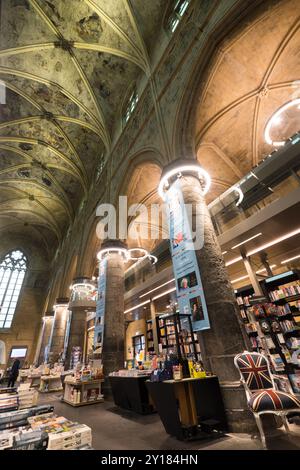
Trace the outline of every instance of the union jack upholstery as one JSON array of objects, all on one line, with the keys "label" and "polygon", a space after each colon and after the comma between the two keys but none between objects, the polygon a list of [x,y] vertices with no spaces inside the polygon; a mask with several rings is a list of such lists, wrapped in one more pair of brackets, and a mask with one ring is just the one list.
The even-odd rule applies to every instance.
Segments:
[{"label": "union jack upholstery", "polygon": [[283,392],[277,390],[275,381],[270,369],[268,359],[260,353],[245,351],[235,356],[234,363],[240,373],[241,381],[244,386],[247,398],[249,408],[253,413],[262,441],[263,447],[267,448],[265,435],[261,419],[261,415],[268,413],[274,414],[282,417],[285,430],[289,433],[287,415],[292,412],[300,413],[300,400],[295,395]]},{"label": "union jack upholstery", "polygon": [[250,391],[251,390],[268,389],[273,388],[273,383],[269,373],[268,363],[266,358],[262,355],[256,355],[249,353],[244,353],[238,355],[236,359],[236,363]]},{"label": "union jack upholstery", "polygon": [[250,399],[248,404],[251,410],[255,413],[265,411],[273,411],[284,410],[300,408],[300,401],[294,396],[287,393],[278,391],[273,389],[268,389],[266,390],[261,390],[253,393],[252,397]]}]

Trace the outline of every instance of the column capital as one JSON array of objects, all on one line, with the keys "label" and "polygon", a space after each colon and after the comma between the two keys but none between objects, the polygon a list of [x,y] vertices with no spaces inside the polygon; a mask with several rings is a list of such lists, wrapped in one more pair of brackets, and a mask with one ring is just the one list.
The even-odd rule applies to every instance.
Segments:
[{"label": "column capital", "polygon": [[54,315],[54,310],[49,310],[51,311],[46,311],[43,317],[43,319],[48,318],[52,318]]},{"label": "column capital", "polygon": [[107,239],[103,241],[101,245],[101,249],[113,248],[122,249],[127,249],[127,244],[124,242],[118,239]]},{"label": "column capital", "polygon": [[123,255],[125,259],[127,259],[128,253],[127,244],[124,242],[120,240],[116,239],[108,239],[104,241],[103,241],[101,245],[100,251],[98,252],[97,257],[100,260],[106,255],[110,253],[118,253]]},{"label": "column capital", "polygon": [[67,306],[69,302],[69,298],[67,297],[58,297],[57,299],[56,297],[55,305],[53,307],[55,310],[55,307]]},{"label": "column capital", "polygon": [[209,189],[211,184],[211,180],[210,176],[207,171],[203,169],[203,168],[197,160],[193,159],[178,159],[173,161],[164,168],[162,173],[160,182],[158,188],[158,193],[163,200],[164,198],[164,193],[176,179],[184,175],[187,176],[191,176],[195,177],[200,180],[202,188],[203,196],[207,193]]},{"label": "column capital", "polygon": [[72,283],[70,287],[72,289],[77,286],[84,285],[82,286],[89,288],[89,286],[91,290],[93,290],[95,286],[95,282],[92,279],[92,278],[85,276],[76,276],[72,281]]}]

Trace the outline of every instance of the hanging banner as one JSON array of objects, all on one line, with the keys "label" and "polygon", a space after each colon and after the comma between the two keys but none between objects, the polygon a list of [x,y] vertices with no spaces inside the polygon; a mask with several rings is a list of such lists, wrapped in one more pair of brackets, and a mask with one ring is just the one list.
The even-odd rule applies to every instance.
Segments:
[{"label": "hanging banner", "polygon": [[66,358],[68,345],[70,332],[72,316],[72,311],[68,310],[67,311],[66,316],[67,314],[66,327],[65,336],[64,340],[63,359],[64,361]]},{"label": "hanging banner", "polygon": [[210,328],[208,313],[201,278],[200,271],[193,243],[192,234],[190,225],[179,181],[177,180],[166,193],[166,201],[168,208],[168,218],[171,250],[173,269],[176,285],[178,304],[180,313],[191,314],[194,332]]},{"label": "hanging banner", "polygon": [[107,268],[107,259],[105,258],[101,260],[99,267],[98,295],[98,298],[96,306],[95,326],[94,333],[94,353],[102,355],[103,339],[104,331],[105,309],[106,284]]}]

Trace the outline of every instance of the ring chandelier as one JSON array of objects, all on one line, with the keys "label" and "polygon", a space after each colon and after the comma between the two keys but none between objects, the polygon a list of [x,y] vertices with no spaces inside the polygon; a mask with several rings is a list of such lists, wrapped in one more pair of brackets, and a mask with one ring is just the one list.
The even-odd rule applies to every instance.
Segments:
[{"label": "ring chandelier", "polygon": [[184,173],[196,173],[200,179],[204,179],[204,187],[202,190],[202,194],[205,195],[208,193],[211,183],[211,178],[207,171],[203,169],[200,165],[194,164],[188,164],[182,165],[176,168],[172,169],[165,174],[160,181],[158,188],[158,193],[161,198],[165,201],[165,192],[170,186],[168,179],[175,176],[178,178],[182,177]]},{"label": "ring chandelier", "polygon": [[75,283],[70,286],[70,289],[76,291],[85,290],[91,292],[95,290],[95,285],[94,285],[90,283]]},{"label": "ring chandelier", "polygon": [[156,264],[158,260],[156,256],[152,255],[146,250],[143,248],[134,248],[128,249],[122,248],[112,247],[110,248],[104,248],[99,251],[97,255],[97,258],[101,261],[104,257],[104,256],[109,254],[112,253],[116,253],[121,254],[123,255],[126,262],[133,261],[139,262],[144,260],[148,258],[149,260],[152,264]]},{"label": "ring chandelier", "polygon": [[296,98],[286,103],[278,109],[277,110],[270,118],[267,123],[264,132],[264,136],[266,143],[267,143],[276,147],[279,147],[285,145],[285,141],[273,141],[270,135],[272,128],[277,125],[281,122],[281,116],[284,112],[293,107],[297,106],[298,109],[300,109],[300,98]]},{"label": "ring chandelier", "polygon": [[243,200],[244,198],[244,194],[240,187],[236,186],[235,185],[232,189],[232,191],[236,191],[234,192],[238,193],[239,197],[238,201],[236,202],[236,206],[239,206]]}]

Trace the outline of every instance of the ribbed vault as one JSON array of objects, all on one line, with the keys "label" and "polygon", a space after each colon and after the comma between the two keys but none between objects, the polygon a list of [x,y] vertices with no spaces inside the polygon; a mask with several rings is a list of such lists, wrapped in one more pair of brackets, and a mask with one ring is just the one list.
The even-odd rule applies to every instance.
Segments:
[{"label": "ribbed vault", "polygon": [[152,43],[162,25],[162,18],[169,3],[162,0],[109,0],[8,0],[2,2],[0,44],[0,79],[5,87],[5,103],[1,105],[0,135],[0,230],[4,233],[6,229],[20,231],[24,227],[43,242],[51,253],[62,238],[79,205],[86,195],[102,157],[109,153],[114,132],[120,124],[121,104],[131,83],[141,74],[150,75],[150,52]]}]

